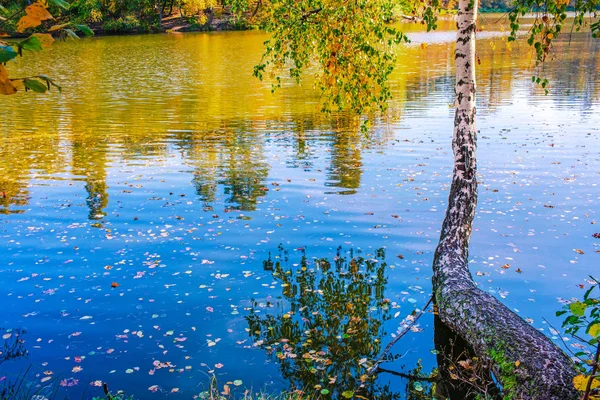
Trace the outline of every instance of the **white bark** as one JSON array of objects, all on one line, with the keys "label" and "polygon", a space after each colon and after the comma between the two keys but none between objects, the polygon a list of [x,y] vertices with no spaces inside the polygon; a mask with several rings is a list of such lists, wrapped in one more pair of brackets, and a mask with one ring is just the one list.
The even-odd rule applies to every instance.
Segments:
[{"label": "white bark", "polygon": [[455,54],[456,68],[456,89],[454,130],[452,143],[454,158],[454,169],[447,210],[433,264],[433,284],[434,296],[441,321],[468,344],[480,359],[487,363],[502,387],[505,398],[516,399],[565,400],[578,398],[572,382],[575,371],[572,361],[555,344],[488,293],[477,288],[468,269],[468,250],[477,200],[477,175],[475,109],[476,91],[475,62],[475,44],[477,9],[477,0],[459,0],[458,29]]}]

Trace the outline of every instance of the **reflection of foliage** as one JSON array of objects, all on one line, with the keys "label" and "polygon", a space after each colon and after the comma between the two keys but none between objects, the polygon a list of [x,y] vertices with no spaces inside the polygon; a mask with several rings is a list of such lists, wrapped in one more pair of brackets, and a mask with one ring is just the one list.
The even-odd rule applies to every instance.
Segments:
[{"label": "reflection of foliage", "polygon": [[96,220],[104,218],[107,214],[104,210],[108,204],[107,186],[105,181],[99,180],[101,181],[88,180],[85,186],[88,195],[86,202],[89,208],[89,214],[88,218],[91,220]]},{"label": "reflection of foliage", "polygon": [[419,359],[416,366],[406,374],[408,381],[406,385],[406,400],[427,400],[436,398],[436,388],[437,370],[435,369],[429,374],[427,376],[423,375],[423,367]]},{"label": "reflection of foliage", "polygon": [[224,186],[225,193],[228,197],[226,201],[234,204],[232,208],[246,211],[250,211],[255,209],[258,198],[265,196],[265,188],[263,182],[268,175],[269,165],[262,160],[262,150],[261,146],[257,144],[254,136],[241,134],[230,137],[227,143],[229,154],[227,165],[228,167],[225,173],[225,178],[218,182]]},{"label": "reflection of foliage", "polygon": [[222,186],[227,210],[251,211],[255,209],[259,199],[265,196],[267,192],[264,182],[269,172],[269,164],[263,161],[262,143],[256,136],[239,133],[228,132],[227,136],[214,140],[214,137],[202,138],[191,141],[189,147],[190,156],[193,160],[195,171],[193,181],[197,193],[206,206],[215,201],[219,185]]},{"label": "reflection of foliage", "polygon": [[362,172],[361,150],[357,143],[357,137],[349,134],[338,134],[334,139],[331,155],[331,165],[328,178],[331,181],[326,185],[345,189],[349,189],[344,191],[339,190],[339,194],[352,194],[356,193],[356,189],[360,187]]},{"label": "reflection of foliage", "polygon": [[0,365],[5,362],[14,359],[28,356],[28,352],[24,346],[24,342],[21,336],[27,332],[25,330],[19,329],[5,330],[4,328],[0,328],[0,332],[2,332],[2,338],[5,340],[1,348],[0,346]]},{"label": "reflection of foliage", "polygon": [[86,137],[77,136],[73,138],[72,145],[72,164],[74,174],[84,176],[85,184],[85,189],[87,193],[86,203],[89,209],[88,218],[93,221],[100,220],[106,216],[104,209],[107,207],[109,199],[108,195],[106,179],[106,161],[107,155],[103,143],[104,139],[100,138]]},{"label": "reflection of foliage", "polygon": [[19,207],[26,205],[28,202],[28,192],[19,185],[19,183],[9,179],[4,180],[3,177],[0,177],[0,214],[23,213],[23,210],[15,210],[10,208],[14,206]]},{"label": "reflection of foliage", "polygon": [[261,316],[260,311],[261,304],[255,302],[247,319],[251,334],[256,340],[256,344],[276,355],[283,376],[290,381],[292,389],[311,391],[335,398],[353,397],[389,399],[394,397],[386,387],[381,387],[366,375],[369,363],[380,354],[384,322],[389,319],[389,300],[384,297],[384,290],[386,285],[384,251],[379,249],[374,258],[365,259],[350,252],[347,259],[339,250],[332,263],[326,259],[316,259],[311,263],[304,254],[297,269],[284,269],[279,258],[275,263],[270,258],[264,264],[266,270],[273,270],[273,276],[283,287],[284,304],[289,305],[289,311],[282,314]]}]

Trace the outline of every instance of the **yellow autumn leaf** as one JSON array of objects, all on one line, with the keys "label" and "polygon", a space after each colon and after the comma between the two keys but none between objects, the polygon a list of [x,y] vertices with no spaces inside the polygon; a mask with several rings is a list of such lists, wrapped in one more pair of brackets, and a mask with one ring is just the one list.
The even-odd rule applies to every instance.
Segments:
[{"label": "yellow autumn leaf", "polygon": [[17,25],[17,32],[22,32],[29,28],[33,28],[38,26],[41,24],[41,20],[37,18],[29,16],[30,15],[24,15],[19,21]]},{"label": "yellow autumn leaf", "polygon": [[53,16],[49,13],[47,9],[47,5],[44,5],[42,2],[38,1],[30,5],[25,9],[26,15],[37,18],[41,20],[53,19]]},{"label": "yellow autumn leaf", "polygon": [[66,27],[70,25],[70,23],[63,23],[65,24],[54,25],[48,29],[48,32],[51,32],[59,30]]},{"label": "yellow autumn leaf", "polygon": [[9,80],[8,82],[0,82],[0,94],[6,95],[10,95],[14,94],[18,91],[17,90],[12,84]]},{"label": "yellow autumn leaf", "polygon": [[45,33],[36,33],[31,35],[37,37],[40,41],[43,48],[47,48],[51,47],[53,42],[54,42],[54,39],[51,34]]},{"label": "yellow autumn leaf", "polygon": [[578,375],[573,378],[573,383],[575,388],[579,391],[584,391],[586,390],[587,382],[588,378],[584,375]]},{"label": "yellow autumn leaf", "polygon": [[21,79],[13,79],[15,80],[11,80],[12,85],[18,90],[25,90],[24,83],[25,82]]},{"label": "yellow autumn leaf", "polygon": [[[577,390],[582,392],[586,390],[588,382],[590,377],[585,375],[578,375],[573,378],[573,382],[574,386]],[[600,380],[596,379],[594,379],[591,385],[591,389],[599,388],[600,386]]]},{"label": "yellow autumn leaf", "polygon": [[600,322],[595,322],[589,326],[588,333],[588,334],[594,338],[598,338],[600,335]]},{"label": "yellow autumn leaf", "polygon": [[230,389],[229,385],[224,384],[224,389],[221,393],[221,394],[226,395],[226,396],[230,394]]},{"label": "yellow autumn leaf", "polygon": [[22,32],[27,29],[39,26],[43,20],[53,19],[52,15],[48,11],[44,5],[39,1],[30,5],[25,9],[26,15],[22,17],[19,21],[17,25],[17,32]]},{"label": "yellow autumn leaf", "polygon": [[8,72],[4,66],[5,65],[0,64],[0,82],[6,82],[8,79]]}]

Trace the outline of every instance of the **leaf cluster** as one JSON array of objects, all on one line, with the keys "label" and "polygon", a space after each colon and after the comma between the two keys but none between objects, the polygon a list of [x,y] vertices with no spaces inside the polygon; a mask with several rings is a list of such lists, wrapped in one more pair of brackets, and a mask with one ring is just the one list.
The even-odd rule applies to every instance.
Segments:
[{"label": "leaf cluster", "polygon": [[267,70],[275,79],[273,90],[281,87],[284,73],[299,83],[303,72],[315,68],[317,79],[316,85],[322,91],[322,111],[329,112],[335,109],[350,109],[360,114],[386,109],[386,101],[392,96],[386,82],[397,60],[393,49],[396,44],[408,41],[404,34],[386,23],[391,19],[395,1],[385,0],[348,2],[344,0],[271,0],[269,15],[265,28],[272,33],[272,38],[265,42],[266,49],[262,62],[254,68],[254,75],[262,79]]},{"label": "leaf cluster", "polygon": [[[590,347],[574,353],[574,355],[580,362],[580,366],[584,374],[578,375],[574,380],[575,387],[580,391],[585,393],[586,398],[597,398],[595,397],[589,397],[596,389],[596,394],[600,398],[600,393],[597,392],[600,387],[600,379],[597,374],[600,369],[599,361],[600,351],[600,281],[590,276],[591,287],[584,294],[582,301],[574,301],[564,307],[564,309],[556,313],[557,316],[566,316],[562,325],[566,333],[578,340],[582,344]],[[585,373],[586,369],[591,367],[591,372]]]},{"label": "leaf cluster", "polygon": [[[47,33],[34,33],[23,40],[0,40],[0,94],[5,95],[15,94],[18,90],[31,91],[43,93],[52,88],[62,89],[50,77],[41,74],[35,76],[16,78],[10,78],[6,66],[8,62],[14,61],[18,56],[22,56],[24,51],[38,52],[51,45],[54,40],[52,33],[56,34],[60,39],[73,38],[80,38],[75,31],[79,31],[88,36],[93,34],[90,28],[84,25],[68,22],[54,25],[47,29]],[[70,5],[63,0],[39,0],[12,14],[7,16],[0,15],[0,21],[5,22],[18,19],[16,25],[18,34],[40,27],[44,21],[55,19],[48,10],[51,5],[67,10]],[[8,11],[4,8],[0,8],[0,14]],[[0,30],[0,37],[8,36]],[[0,25],[0,29],[4,26]]]},{"label": "leaf cluster", "polygon": [[[572,7],[575,14],[570,33],[580,31],[589,25],[592,37],[596,38],[600,37],[600,23],[598,11],[600,0],[575,0],[574,3],[567,0],[516,0],[513,9],[509,12],[510,30],[508,41],[516,41],[521,34],[521,19],[526,16],[535,15],[533,23],[527,32],[527,43],[534,51],[535,67],[542,67],[551,52],[553,45],[560,34],[564,32],[568,17],[567,10]],[[550,82],[545,78],[533,75],[532,82],[541,85],[548,94],[547,86]]]}]

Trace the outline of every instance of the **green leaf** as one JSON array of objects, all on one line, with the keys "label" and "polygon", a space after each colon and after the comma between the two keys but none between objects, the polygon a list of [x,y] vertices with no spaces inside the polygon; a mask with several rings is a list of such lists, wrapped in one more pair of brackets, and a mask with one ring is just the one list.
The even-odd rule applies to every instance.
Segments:
[{"label": "green leaf", "polygon": [[592,321],[594,322],[590,323],[587,329],[587,333],[591,336],[595,338],[598,338],[600,335],[600,321]]},{"label": "green leaf", "polygon": [[233,383],[235,386],[241,386],[243,382],[241,381],[243,380],[234,380]]},{"label": "green leaf", "polygon": [[70,6],[66,1],[62,0],[48,0],[48,4],[49,3],[58,7],[68,10]]},{"label": "green leaf", "polygon": [[584,315],[585,313],[585,309],[587,308],[587,304],[580,302],[574,302],[569,305],[570,310],[573,314],[580,317]]},{"label": "green leaf", "polygon": [[62,89],[62,87],[54,82],[54,80],[47,76],[42,74],[41,73],[38,77],[46,82],[49,90],[51,85],[58,89],[59,93]]},{"label": "green leaf", "polygon": [[75,39],[79,39],[79,37],[73,30],[69,29],[65,29],[63,30],[67,35],[67,36],[72,38]]},{"label": "green leaf", "polygon": [[585,292],[583,299],[584,297],[584,300],[586,300],[590,297],[589,296],[593,290],[593,289],[597,286],[593,285]]},{"label": "green leaf", "polygon": [[23,83],[25,87],[38,93],[42,93],[46,92],[47,88],[44,84],[37,80],[33,79],[25,79]]},{"label": "green leaf", "polygon": [[18,43],[18,46],[22,49],[32,51],[42,51],[42,44],[40,40],[35,36],[30,36],[30,37]]},{"label": "green leaf", "polygon": [[85,36],[93,36],[94,34],[94,32],[86,25],[74,25],[74,27],[81,31]]},{"label": "green leaf", "polygon": [[18,54],[12,47],[8,46],[0,46],[0,63],[4,63],[11,60],[12,59],[16,58]]},{"label": "green leaf", "polygon": [[321,394],[326,395],[330,393],[331,392],[327,389],[322,389],[320,392]]},{"label": "green leaf", "polygon": [[347,390],[342,393],[342,395],[343,397],[349,399],[353,397],[354,395],[354,391],[350,390]]}]

